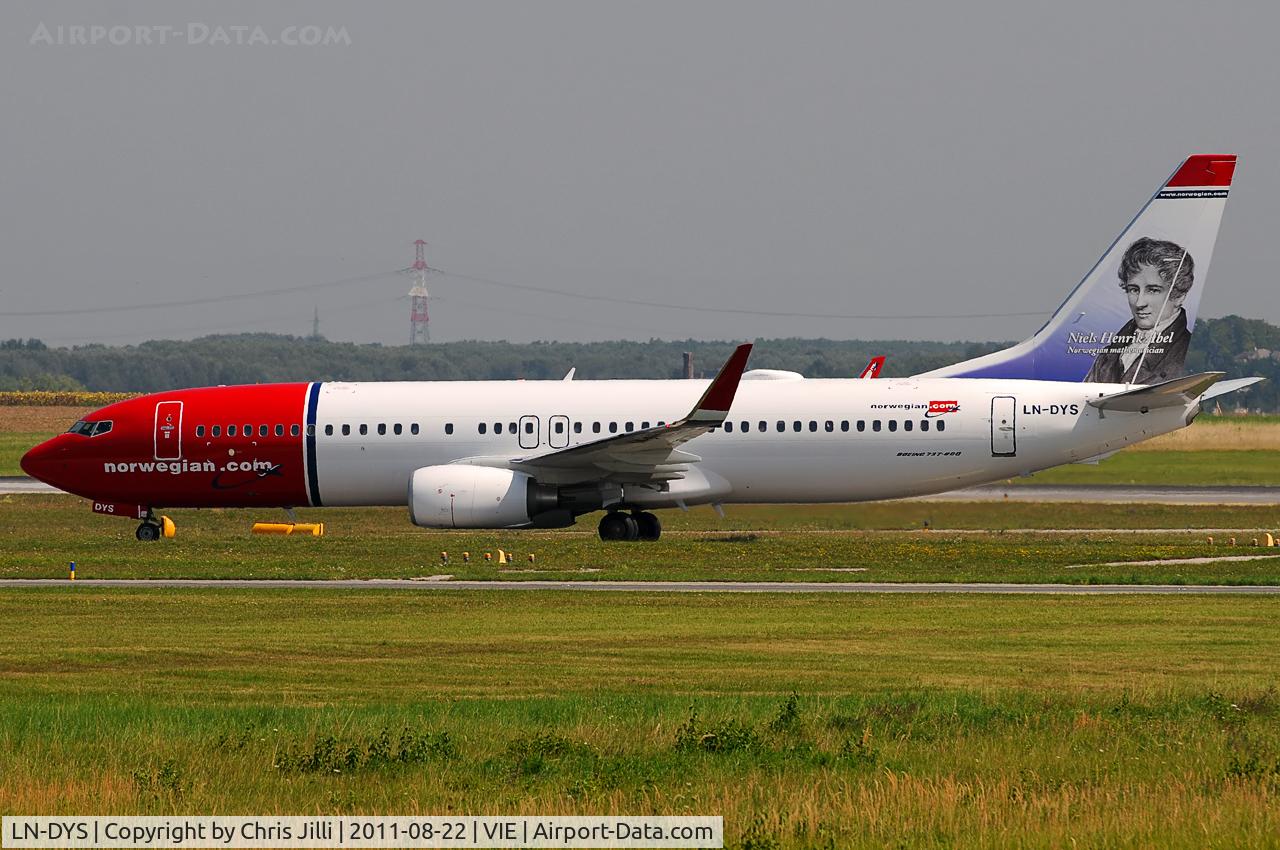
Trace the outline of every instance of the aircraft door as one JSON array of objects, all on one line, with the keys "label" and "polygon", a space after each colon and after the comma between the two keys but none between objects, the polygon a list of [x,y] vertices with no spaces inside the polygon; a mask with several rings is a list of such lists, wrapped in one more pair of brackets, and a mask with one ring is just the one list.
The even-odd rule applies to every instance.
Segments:
[{"label": "aircraft door", "polygon": [[519,446],[524,449],[536,449],[540,443],[540,422],[538,417],[533,415],[525,415],[520,418],[518,426]]},{"label": "aircraft door", "polygon": [[996,457],[1016,457],[1016,398],[1007,396],[998,396],[992,398],[991,413],[991,437],[992,455]]},{"label": "aircraft door", "polygon": [[183,401],[164,401],[156,403],[154,429],[154,459],[159,460],[178,460],[182,458],[181,445],[181,432]]},{"label": "aircraft door", "polygon": [[568,417],[564,415],[557,415],[549,417],[548,443],[551,448],[564,448],[568,446],[570,425]]}]

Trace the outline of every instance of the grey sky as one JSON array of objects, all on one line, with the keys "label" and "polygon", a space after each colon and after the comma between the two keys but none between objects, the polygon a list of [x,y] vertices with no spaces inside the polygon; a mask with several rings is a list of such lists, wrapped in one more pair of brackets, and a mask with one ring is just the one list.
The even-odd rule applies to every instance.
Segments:
[{"label": "grey sky", "polygon": [[[1273,249],[1280,193],[1280,56],[1274,47],[1280,12],[1271,4],[1211,8],[1199,3],[978,3],[959,4],[525,3],[332,4],[6,4],[0,7],[0,106],[5,133],[0,173],[0,313],[183,300],[353,278],[409,265],[414,238],[427,238],[431,265],[480,277],[620,298],[789,312],[948,315],[1051,311],[1183,156],[1194,151],[1242,155],[1200,312],[1278,319]],[[1022,338],[1042,317],[917,320],[797,319],[685,312],[510,291],[461,278],[432,279],[432,339],[747,338],[761,336],[963,339]],[[40,318],[0,317],[0,337],[38,336],[52,343],[124,342],[248,329],[307,334],[316,305],[329,338],[402,344],[408,336],[407,278],[385,277],[295,294],[180,308]],[[197,45],[53,46],[29,43],[41,23],[53,34],[57,25],[257,26],[274,39],[288,26],[344,27],[351,44],[316,47]]]}]

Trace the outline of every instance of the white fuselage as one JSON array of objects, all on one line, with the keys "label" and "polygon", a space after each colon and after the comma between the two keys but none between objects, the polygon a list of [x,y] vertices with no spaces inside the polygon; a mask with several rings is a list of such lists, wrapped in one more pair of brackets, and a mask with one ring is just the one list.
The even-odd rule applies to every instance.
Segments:
[{"label": "white fuselage", "polygon": [[[1143,413],[1101,412],[1086,401],[1126,389],[1121,385],[986,379],[752,379],[750,372],[740,385],[726,425],[680,447],[702,459],[689,465],[684,478],[659,487],[627,485],[625,502],[653,507],[710,502],[807,502],[880,500],[935,493],[1002,479],[1097,456],[1185,426],[1191,409],[1180,406]],[[404,505],[409,477],[417,468],[469,459],[528,457],[681,418],[709,385],[705,380],[613,380],[384,383],[323,383],[316,411],[316,476],[323,505]]]}]

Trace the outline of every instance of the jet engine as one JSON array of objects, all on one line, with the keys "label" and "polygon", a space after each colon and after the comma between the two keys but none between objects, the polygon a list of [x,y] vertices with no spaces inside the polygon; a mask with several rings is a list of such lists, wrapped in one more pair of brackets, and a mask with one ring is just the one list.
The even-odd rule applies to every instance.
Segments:
[{"label": "jet engine", "polygon": [[529,475],[507,469],[463,464],[421,467],[412,474],[407,492],[411,521],[418,526],[438,528],[506,528],[526,526],[557,527],[574,524],[573,513],[561,505],[558,487],[539,483]]}]

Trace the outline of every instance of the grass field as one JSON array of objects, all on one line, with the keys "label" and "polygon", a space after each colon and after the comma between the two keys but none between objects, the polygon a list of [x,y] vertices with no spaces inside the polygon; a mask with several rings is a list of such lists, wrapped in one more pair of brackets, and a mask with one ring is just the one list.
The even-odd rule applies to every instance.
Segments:
[{"label": "grass field", "polygon": [[1280,832],[1280,697],[1276,693],[1280,600],[1257,598],[734,597],[670,595],[219,591],[104,591],[71,587],[0,592],[0,811],[49,814],[193,812],[595,814],[722,814],[729,847],[1136,847],[1275,846]]},{"label": "grass field", "polygon": [[[282,519],[276,511],[173,511],[179,538],[147,545],[135,541],[133,521],[90,514],[86,501],[66,496],[0,496],[0,577],[63,577],[69,561],[76,561],[80,578],[175,577],[226,578],[420,578],[442,574],[471,579],[757,580],[776,581],[988,581],[1081,583],[1280,584],[1280,552],[1245,545],[1268,528],[1280,533],[1278,511],[1268,507],[894,503],[859,505],[733,507],[725,521],[708,509],[663,512],[664,539],[650,544],[601,544],[589,519],[575,529],[549,531],[475,532],[428,531],[411,525],[403,508],[303,510],[301,519],[326,523],[325,538],[256,537],[248,532],[253,519]],[[1192,564],[1135,564],[1130,562],[1275,554],[1272,558]],[[503,567],[482,558],[501,549],[514,553],[516,561]],[[1197,527],[1217,529],[1213,546]],[[1035,531],[1073,526],[1079,530],[1067,534]],[[1224,545],[1233,534],[1241,546]]]},{"label": "grass field", "polygon": [[1029,477],[1013,479],[1013,484],[1125,484],[1171,486],[1280,486],[1280,451],[1272,450],[1141,450],[1134,448],[1117,454],[1095,465],[1071,464],[1039,472]]}]

